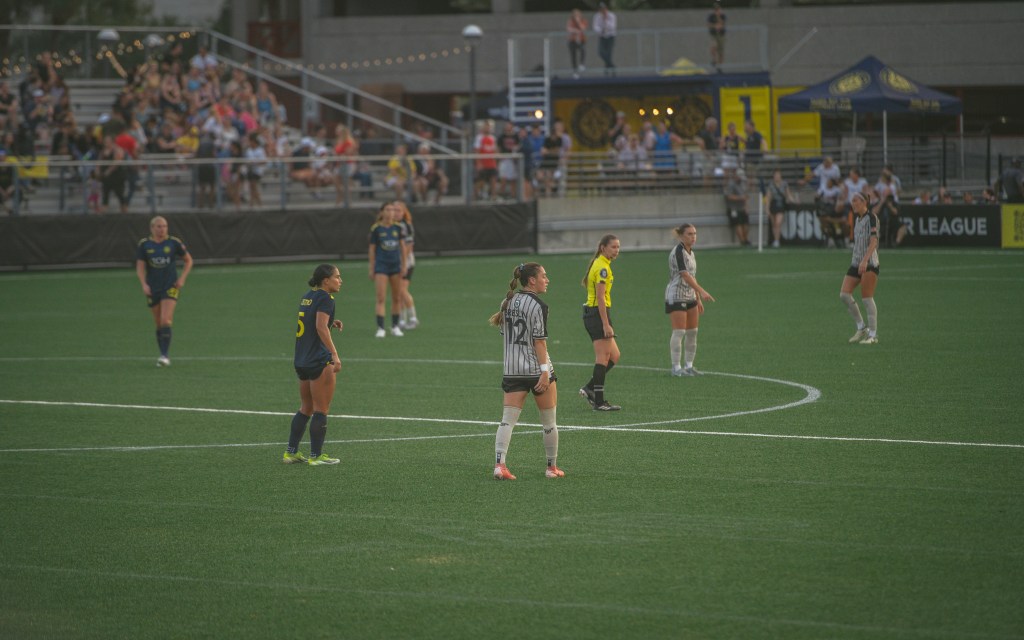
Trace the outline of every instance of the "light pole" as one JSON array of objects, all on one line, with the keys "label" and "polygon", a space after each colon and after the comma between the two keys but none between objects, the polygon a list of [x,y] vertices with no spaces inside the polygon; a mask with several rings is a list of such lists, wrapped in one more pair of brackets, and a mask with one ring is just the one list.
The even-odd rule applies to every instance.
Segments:
[{"label": "light pole", "polygon": [[[470,56],[469,73],[470,109],[469,150],[472,151],[475,140],[477,114],[476,109],[476,47],[482,41],[483,35],[482,29],[476,25],[466,25],[462,31],[464,42],[469,51]],[[472,163],[464,162],[466,169],[464,173],[467,205],[472,199]]]}]

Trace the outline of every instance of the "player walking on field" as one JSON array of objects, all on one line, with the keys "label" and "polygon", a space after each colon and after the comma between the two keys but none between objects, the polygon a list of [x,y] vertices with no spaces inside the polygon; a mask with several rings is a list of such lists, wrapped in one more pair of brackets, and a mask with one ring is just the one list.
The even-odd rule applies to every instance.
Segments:
[{"label": "player walking on field", "polygon": [[[669,314],[672,328],[670,340],[671,374],[675,376],[697,376],[703,374],[693,367],[696,352],[699,317],[704,311],[703,301],[715,301],[714,297],[701,287],[695,278],[697,265],[695,256],[692,249],[697,237],[696,228],[691,224],[685,223],[674,229],[678,242],[669,255],[670,280],[665,290],[665,313]],[[685,341],[685,368],[680,364]]]},{"label": "player walking on field", "polygon": [[620,352],[616,342],[610,314],[611,302],[611,290],[614,279],[611,268],[611,262],[617,258],[620,248],[620,241],[616,236],[608,234],[601,239],[582,284],[587,290],[587,299],[583,309],[583,323],[592,341],[595,354],[595,363],[592,378],[580,389],[580,393],[591,405],[594,410],[603,411],[619,411],[621,407],[607,402],[604,397],[604,390],[606,375],[619,360]]},{"label": "player walking on field", "polygon": [[[310,290],[300,299],[293,366],[299,379],[300,409],[292,418],[288,447],[283,456],[284,464],[305,463],[314,466],[339,464],[339,459],[328,456],[322,449],[326,434],[327,417],[335,388],[337,374],[341,368],[341,362],[330,333],[331,328],[342,331],[343,323],[335,318],[335,305],[334,296],[340,289],[342,282],[339,270],[331,264],[320,264],[308,282]],[[310,433],[310,455],[308,459],[299,452],[298,448],[308,424]]]},{"label": "player walking on field", "polygon": [[[878,238],[878,217],[869,211],[866,198],[860,191],[852,195],[851,205],[855,218],[853,234],[852,262],[843,280],[840,297],[856,324],[856,333],[849,339],[849,343],[877,344],[877,308],[873,298],[879,275]],[[866,326],[857,303],[851,295],[859,284],[861,288],[861,297],[867,316]]]},{"label": "player walking on field", "polygon": [[537,263],[531,262],[516,266],[508,291],[499,311],[489,318],[490,324],[499,327],[504,338],[504,359],[502,388],[504,392],[502,420],[496,433],[494,479],[515,481],[516,477],[506,467],[506,458],[512,433],[522,410],[527,394],[532,391],[540,414],[547,465],[545,476],[550,479],[564,477],[564,472],[557,467],[558,433],[556,423],[557,381],[547,348],[547,325],[548,307],[538,296],[547,291],[549,279],[543,267]]},{"label": "player walking on field", "polygon": [[[150,235],[139,241],[136,253],[136,272],[156,326],[156,338],[160,354],[157,363],[158,368],[171,365],[168,355],[171,342],[173,318],[180,292],[193,266],[193,259],[182,239],[169,235],[167,219],[157,215],[150,221]],[[177,272],[176,261],[177,257],[182,257],[183,267],[180,277]]]}]

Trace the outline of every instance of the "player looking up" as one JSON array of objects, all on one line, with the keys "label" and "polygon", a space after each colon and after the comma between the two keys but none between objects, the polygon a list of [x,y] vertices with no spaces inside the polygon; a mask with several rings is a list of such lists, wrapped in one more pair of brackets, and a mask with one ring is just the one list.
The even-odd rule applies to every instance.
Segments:
[{"label": "player looking up", "polygon": [[[669,314],[672,328],[670,343],[671,372],[673,376],[695,376],[703,374],[693,367],[696,352],[699,317],[704,311],[703,300],[715,301],[713,297],[697,283],[695,278],[697,263],[692,249],[697,237],[696,228],[691,224],[685,223],[674,229],[678,242],[669,255],[670,280],[665,291],[665,312]],[[680,365],[685,340],[685,368]]]},{"label": "player looking up", "polygon": [[[850,204],[855,217],[852,253],[852,262],[843,280],[840,297],[856,324],[857,329],[854,335],[849,339],[850,343],[877,344],[877,309],[873,297],[879,275],[878,240],[878,217],[869,211],[866,196],[858,191],[852,195]],[[859,284],[861,288],[861,297],[868,319],[865,326],[859,307],[851,294]]]},{"label": "player looking up", "polygon": [[[283,456],[284,464],[305,463],[314,466],[339,464],[339,459],[328,456],[322,449],[326,434],[327,417],[335,388],[336,376],[341,368],[340,358],[330,334],[330,328],[342,331],[343,323],[335,318],[335,305],[334,296],[340,289],[342,282],[339,270],[331,264],[320,264],[314,271],[308,282],[310,289],[300,298],[294,356],[294,368],[299,379],[300,409],[292,418],[288,447]],[[299,452],[298,448],[308,423],[310,433],[310,455],[308,459]]]},{"label": "player looking up", "polygon": [[547,325],[548,307],[537,295],[547,292],[549,279],[542,265],[531,262],[517,266],[499,311],[489,318],[490,324],[499,327],[504,338],[504,362],[502,386],[504,393],[502,419],[496,434],[494,478],[500,480],[513,480],[517,479],[506,467],[506,458],[512,432],[518,420],[527,395],[532,391],[540,414],[547,465],[545,476],[550,479],[564,477],[564,472],[557,467],[558,435],[556,423],[557,381],[547,348]]},{"label": "player looking up", "polygon": [[[136,256],[136,272],[156,326],[156,337],[160,354],[157,363],[158,368],[171,365],[168,355],[171,342],[173,318],[180,292],[193,266],[193,259],[182,239],[168,235],[168,222],[163,216],[156,216],[150,220],[150,235],[138,241]],[[183,266],[180,277],[177,272],[176,257],[182,257]]]},{"label": "player looking up", "polygon": [[619,360],[620,354],[610,316],[611,298],[610,294],[614,278],[611,269],[611,262],[617,258],[620,248],[620,241],[616,236],[608,234],[602,237],[582,284],[587,290],[587,299],[583,309],[583,323],[592,341],[595,355],[595,363],[592,377],[580,390],[580,395],[587,399],[595,411],[618,411],[622,407],[608,403],[604,397],[604,387],[606,375]]}]

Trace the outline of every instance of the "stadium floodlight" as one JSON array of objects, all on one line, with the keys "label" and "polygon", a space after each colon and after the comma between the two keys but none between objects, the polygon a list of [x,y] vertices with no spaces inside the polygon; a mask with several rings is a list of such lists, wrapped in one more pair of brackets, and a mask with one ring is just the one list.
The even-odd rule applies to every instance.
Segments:
[{"label": "stadium floodlight", "polygon": [[[470,108],[470,122],[469,135],[470,147],[475,143],[477,114],[476,109],[476,48],[483,38],[483,31],[479,26],[470,24],[463,28],[462,32],[463,40],[470,53],[469,74]],[[472,189],[467,189],[467,204],[470,203]],[[470,172],[467,168],[467,178],[471,178]],[[468,167],[470,163],[463,163]]]}]

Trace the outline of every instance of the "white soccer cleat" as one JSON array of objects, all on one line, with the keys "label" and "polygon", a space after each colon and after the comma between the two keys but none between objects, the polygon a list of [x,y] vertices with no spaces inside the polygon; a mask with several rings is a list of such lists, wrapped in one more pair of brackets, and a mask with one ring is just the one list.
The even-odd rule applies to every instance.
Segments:
[{"label": "white soccer cleat", "polygon": [[375,334],[376,339],[377,338],[384,338],[386,335],[385,329],[381,328],[378,328]]},{"label": "white soccer cleat", "polygon": [[411,330],[417,328],[419,323],[417,318],[410,318],[406,323],[406,328]]},{"label": "white soccer cleat", "polygon": [[685,375],[683,367],[677,367],[673,366],[671,370],[671,375],[675,377],[681,377]]},{"label": "white soccer cleat", "polygon": [[397,337],[401,337],[405,335],[399,326],[393,326],[391,330],[391,335]]},{"label": "white soccer cleat", "polygon": [[868,330],[866,327],[856,331],[854,335],[850,338],[848,342],[852,344],[854,343],[858,343],[865,339],[868,335]]},{"label": "white soccer cleat", "polygon": [[162,355],[158,358],[156,366],[159,367],[168,367],[172,365],[168,357]]},{"label": "white soccer cleat", "polygon": [[859,342],[859,344],[866,345],[877,344],[878,340],[876,336],[871,336],[869,335]]}]

